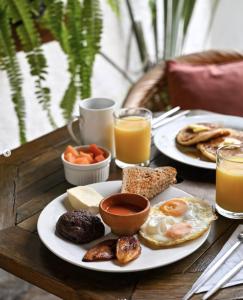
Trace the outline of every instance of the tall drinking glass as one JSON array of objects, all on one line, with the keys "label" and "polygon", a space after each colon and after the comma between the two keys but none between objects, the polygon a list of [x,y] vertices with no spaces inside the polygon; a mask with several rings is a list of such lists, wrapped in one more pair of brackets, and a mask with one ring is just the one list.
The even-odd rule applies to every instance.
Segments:
[{"label": "tall drinking glass", "polygon": [[216,208],[219,213],[224,216],[229,218],[236,219],[243,219],[243,144],[239,145],[224,146],[217,150],[217,156],[216,183]]},{"label": "tall drinking glass", "polygon": [[115,141],[116,163],[121,168],[132,165],[147,166],[149,165],[150,158],[151,138],[151,126],[152,112],[144,108],[125,108],[114,112],[114,131]]}]

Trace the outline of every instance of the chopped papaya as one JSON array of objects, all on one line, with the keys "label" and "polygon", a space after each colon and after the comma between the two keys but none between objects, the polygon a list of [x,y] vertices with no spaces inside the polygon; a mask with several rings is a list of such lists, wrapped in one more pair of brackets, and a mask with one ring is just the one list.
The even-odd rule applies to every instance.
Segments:
[{"label": "chopped papaya", "polygon": [[80,155],[83,153],[90,155],[93,159],[94,158],[94,154],[86,149],[81,150],[79,151]]},{"label": "chopped papaya", "polygon": [[106,159],[105,158],[101,153],[99,156],[98,154],[95,158],[95,162],[100,162]]},{"label": "chopped papaya", "polygon": [[75,159],[75,163],[78,164],[90,164],[90,162],[87,157],[79,157]]},{"label": "chopped papaya", "polygon": [[64,158],[68,161],[72,163],[75,163],[76,157],[70,152],[64,154]]},{"label": "chopped papaya", "polygon": [[90,145],[88,150],[93,153],[94,153],[95,156],[102,155],[104,155],[104,152],[99,148],[98,147],[96,144],[92,144]]},{"label": "chopped papaya", "polygon": [[70,145],[67,146],[65,150],[64,155],[65,160],[66,160],[72,163],[79,164],[91,164],[99,162],[104,160],[105,158],[105,152],[101,149],[95,144],[91,144],[88,148],[89,149],[82,149],[82,148],[77,150],[73,147]]},{"label": "chopped papaya", "polygon": [[94,162],[93,157],[93,155],[90,155],[93,153],[86,153],[82,151],[79,152],[80,154],[81,159],[83,157],[88,158],[86,159],[90,162],[88,163],[93,163]]},{"label": "chopped papaya", "polygon": [[78,151],[73,147],[70,145],[68,145],[65,150],[65,153],[71,153],[74,155],[72,156],[78,157],[79,155]]}]

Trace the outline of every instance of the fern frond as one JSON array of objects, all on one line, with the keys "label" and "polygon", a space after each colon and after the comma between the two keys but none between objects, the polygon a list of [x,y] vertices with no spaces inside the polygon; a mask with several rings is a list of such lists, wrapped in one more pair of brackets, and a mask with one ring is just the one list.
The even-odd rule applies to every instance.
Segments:
[{"label": "fern frond", "polygon": [[63,50],[67,54],[68,62],[68,69],[71,75],[71,79],[60,105],[63,110],[63,114],[66,119],[70,117],[76,100],[80,94],[82,98],[86,98],[90,96],[91,92],[91,78],[95,56],[98,52],[100,48],[100,44],[102,29],[102,22],[99,4],[99,0],[68,0],[66,5],[62,6],[62,0],[44,0],[47,8],[44,18],[45,25],[50,29],[52,33],[59,42]]},{"label": "fern frond", "polygon": [[100,7],[98,0],[84,0],[83,5],[82,22],[81,53],[82,63],[80,67],[81,92],[82,98],[88,98],[91,94],[91,81],[92,73],[95,57],[95,56],[99,51],[100,47],[100,43],[102,31],[102,21]]},{"label": "fern frond", "polygon": [[1,67],[7,72],[12,92],[11,97],[14,104],[14,108],[18,119],[19,129],[19,135],[21,144],[26,142],[25,112],[25,105],[22,88],[22,79],[19,66],[16,55],[16,51],[13,42],[11,34],[11,28],[10,23],[5,10],[0,10],[0,47]]},{"label": "fern frond", "polygon": [[55,122],[51,114],[50,105],[50,96],[49,89],[42,84],[45,79],[47,66],[45,57],[41,48],[41,43],[39,34],[36,29],[31,13],[31,7],[28,0],[5,0],[8,8],[9,17],[15,22],[21,19],[21,24],[17,28],[17,33],[20,39],[23,49],[26,53],[26,56],[31,70],[31,74],[36,77],[35,81],[36,91],[37,97],[43,108],[47,113],[48,118],[52,126],[56,127]]},{"label": "fern frond", "polygon": [[77,94],[78,90],[75,84],[74,80],[70,80],[70,82],[67,89],[66,90],[62,100],[60,106],[63,110],[63,115],[66,120],[68,120],[71,118],[73,110],[73,108],[77,98]]},{"label": "fern frond", "polygon": [[51,32],[55,39],[59,41],[61,45],[62,48],[65,48],[65,42],[63,41],[62,34],[64,19],[64,8],[63,1],[61,0],[45,0],[44,2],[46,7],[44,17],[43,15],[42,22],[46,28],[47,27]]},{"label": "fern frond", "polygon": [[82,45],[81,46],[82,30],[83,30],[82,25],[82,8],[81,4],[79,0],[68,0],[66,10],[67,24],[68,34],[69,38],[68,38],[70,53],[72,56],[72,58],[77,67],[79,66],[82,58],[81,55],[80,49]]}]

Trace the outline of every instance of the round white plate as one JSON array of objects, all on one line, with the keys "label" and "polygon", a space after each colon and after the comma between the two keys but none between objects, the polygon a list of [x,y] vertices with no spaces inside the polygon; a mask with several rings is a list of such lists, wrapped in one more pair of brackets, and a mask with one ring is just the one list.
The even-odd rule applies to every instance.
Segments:
[{"label": "round white plate", "polygon": [[216,169],[216,163],[204,161],[190,156],[186,154],[179,150],[176,144],[176,136],[179,131],[184,127],[190,124],[197,123],[217,123],[224,127],[232,128],[234,129],[243,130],[243,118],[239,117],[223,115],[215,115],[206,115],[187,117],[173,122],[160,128],[156,133],[154,138],[154,142],[158,150],[167,156],[177,161],[193,166],[209,169]]},{"label": "round white plate", "polygon": [[[206,240],[210,230],[199,238],[195,240],[187,242],[178,246],[165,249],[153,250],[143,245],[141,255],[135,260],[124,266],[120,266],[115,263],[115,261],[97,262],[82,262],[82,258],[88,249],[102,240],[110,238],[113,236],[110,232],[110,228],[106,226],[106,232],[105,237],[96,240],[88,244],[78,245],[72,243],[58,237],[55,233],[56,222],[61,215],[67,211],[64,203],[67,197],[66,193],[55,199],[46,206],[39,217],[37,227],[39,237],[49,250],[59,257],[68,262],[81,267],[93,270],[107,272],[130,272],[146,270],[167,265],[175,262],[189,255],[199,248]],[[114,193],[120,192],[121,186],[121,181],[110,181],[90,185],[98,192],[104,196],[104,197]],[[170,187],[151,201],[153,205],[163,200],[166,200],[175,197],[185,197],[190,195],[174,187]]]}]

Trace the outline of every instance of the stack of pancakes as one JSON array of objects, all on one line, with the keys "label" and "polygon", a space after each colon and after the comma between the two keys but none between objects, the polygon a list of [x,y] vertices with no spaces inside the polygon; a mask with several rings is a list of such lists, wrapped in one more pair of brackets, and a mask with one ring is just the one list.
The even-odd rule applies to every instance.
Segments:
[{"label": "stack of pancakes", "polygon": [[216,155],[217,149],[223,146],[230,145],[238,145],[243,143],[243,131],[240,131],[227,128],[223,128],[217,124],[209,123],[199,123],[193,124],[187,126],[178,132],[176,139],[177,143],[184,146],[195,146],[202,153],[204,157],[212,161],[216,162]]}]

